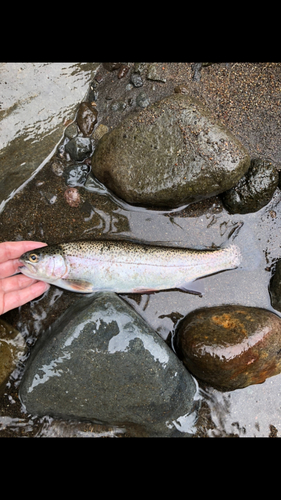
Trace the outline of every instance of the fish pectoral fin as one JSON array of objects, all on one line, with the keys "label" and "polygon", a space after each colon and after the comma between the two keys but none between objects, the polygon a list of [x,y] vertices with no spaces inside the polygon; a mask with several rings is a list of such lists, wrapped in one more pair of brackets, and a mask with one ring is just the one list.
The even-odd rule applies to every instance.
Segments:
[{"label": "fish pectoral fin", "polygon": [[203,280],[198,280],[191,282],[187,282],[176,287],[179,289],[185,292],[198,295],[203,296],[204,292],[204,284]]},{"label": "fish pectoral fin", "polygon": [[66,279],[62,279],[63,283],[68,287],[68,289],[79,292],[90,293],[93,291],[93,287],[92,283],[85,280],[81,280],[77,279],[78,280],[72,279],[74,280]]}]

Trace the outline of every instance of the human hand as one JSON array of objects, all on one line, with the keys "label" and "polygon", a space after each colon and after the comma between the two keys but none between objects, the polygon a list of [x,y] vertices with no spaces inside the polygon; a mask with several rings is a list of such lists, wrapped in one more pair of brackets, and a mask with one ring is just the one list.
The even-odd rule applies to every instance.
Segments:
[{"label": "human hand", "polygon": [[31,241],[19,241],[17,242],[6,242],[0,243],[0,315],[12,309],[20,306],[30,301],[39,296],[51,286],[44,282],[33,279],[21,274],[10,276],[16,272],[20,264],[18,258],[24,253],[30,250],[46,246],[46,243]]}]

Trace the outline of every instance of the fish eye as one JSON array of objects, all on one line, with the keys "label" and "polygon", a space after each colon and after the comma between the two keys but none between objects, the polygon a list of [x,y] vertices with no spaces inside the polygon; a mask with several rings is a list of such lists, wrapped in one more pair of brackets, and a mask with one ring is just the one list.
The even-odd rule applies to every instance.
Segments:
[{"label": "fish eye", "polygon": [[29,255],[29,260],[34,263],[38,262],[39,258],[37,254],[33,253]]}]

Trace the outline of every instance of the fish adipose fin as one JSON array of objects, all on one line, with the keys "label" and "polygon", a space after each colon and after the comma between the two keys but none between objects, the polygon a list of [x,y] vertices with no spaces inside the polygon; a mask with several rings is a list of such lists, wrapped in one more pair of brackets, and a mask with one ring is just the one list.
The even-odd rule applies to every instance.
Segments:
[{"label": "fish adipose fin", "polygon": [[80,279],[74,280],[64,279],[62,280],[61,281],[63,287],[69,290],[70,290],[82,293],[89,293],[93,292],[93,287],[92,283],[89,282],[84,280],[78,280]]}]

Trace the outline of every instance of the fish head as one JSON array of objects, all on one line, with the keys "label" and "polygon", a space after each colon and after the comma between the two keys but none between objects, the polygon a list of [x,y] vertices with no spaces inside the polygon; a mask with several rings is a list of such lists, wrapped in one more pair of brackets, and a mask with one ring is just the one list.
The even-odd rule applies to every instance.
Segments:
[{"label": "fish head", "polygon": [[68,267],[64,257],[60,251],[54,251],[54,248],[51,249],[47,246],[26,252],[18,259],[20,263],[19,270],[25,275],[32,278],[52,283],[61,278],[65,277],[68,271]]}]

